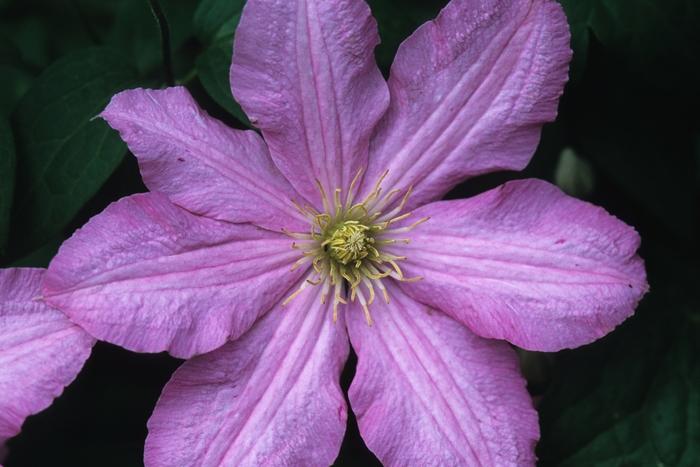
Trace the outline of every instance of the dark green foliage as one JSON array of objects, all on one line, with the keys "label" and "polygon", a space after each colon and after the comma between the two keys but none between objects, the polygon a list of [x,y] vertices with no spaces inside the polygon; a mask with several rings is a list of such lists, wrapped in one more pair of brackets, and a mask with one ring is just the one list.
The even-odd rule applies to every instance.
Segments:
[{"label": "dark green foliage", "polygon": [[551,385],[543,400],[540,410],[543,435],[539,453],[543,465],[581,466],[592,465],[611,466],[630,465],[694,466],[700,459],[700,297],[694,289],[694,280],[700,272],[697,267],[682,261],[655,258],[648,264],[653,275],[654,266],[675,268],[666,276],[651,275],[654,289],[640,307],[636,316],[600,342],[578,350],[562,352],[559,356]]},{"label": "dark green foliage", "polygon": [[16,129],[16,144],[18,156],[14,228],[23,234],[16,239],[19,250],[35,247],[59,233],[98,189],[119,163],[127,149],[119,137],[102,121],[95,118],[107,103],[113,94],[138,83],[136,73],[125,55],[111,48],[88,48],[68,55],[46,69],[38,78],[19,104],[13,116],[13,123]]},{"label": "dark green foliage", "polygon": [[193,21],[193,26],[196,36],[207,46],[196,62],[196,70],[200,81],[205,89],[216,102],[245,125],[250,125],[247,117],[233,97],[229,80],[229,70],[231,61],[234,32],[240,18],[241,12],[245,2],[241,0],[223,2],[216,0],[203,0],[197,9]]},{"label": "dark green foliage", "polygon": [[11,110],[19,99],[29,87],[32,79],[32,74],[29,70],[29,68],[23,61],[22,56],[20,51],[12,41],[6,37],[0,35],[0,74],[3,78],[2,86],[0,86],[0,117],[8,117]]},{"label": "dark green foliage", "polygon": [[401,42],[406,38],[418,27],[426,21],[435,17],[443,6],[447,4],[446,0],[429,1],[417,0],[409,0],[400,2],[388,0],[369,0],[368,2],[378,23],[381,41],[376,51],[377,60],[385,75],[388,73],[396,51]]},{"label": "dark green foliage", "polygon": [[700,213],[697,166],[693,153],[698,126],[700,68],[698,56],[700,33],[697,22],[700,17],[700,3],[692,0],[673,0],[666,2],[627,0],[596,0],[587,2],[562,0],[572,28],[572,45],[574,50],[573,81],[567,97],[573,102],[569,113],[572,143],[622,189],[647,209],[675,235],[687,241],[698,236],[696,211]]},{"label": "dark green foliage", "polygon": [[568,17],[573,37],[572,46],[576,54],[575,61],[575,75],[577,76],[584,71],[588,45],[592,36],[612,51],[616,52],[621,60],[638,67],[640,71],[663,74],[668,79],[679,79],[692,83],[692,77],[687,75],[688,71],[697,78],[700,69],[686,66],[697,60],[697,44],[700,39],[700,31],[696,26],[696,21],[700,14],[700,3],[694,0],[669,0],[661,2],[649,0],[561,0]]},{"label": "dark green foliage", "polygon": [[[136,67],[141,74],[148,74],[162,67],[161,37],[158,25],[150,8],[147,0],[127,0],[121,2],[114,19],[115,23],[108,37],[107,43],[129,55],[131,64]],[[178,53],[185,47],[187,41],[192,38],[192,16],[197,2],[189,0],[162,0],[158,2],[167,20],[169,28],[171,50],[176,56],[176,67],[183,65],[187,58]],[[163,79],[162,73],[158,73],[158,78]],[[185,73],[190,70],[176,70]]]},{"label": "dark green foliage", "polygon": [[200,56],[196,63],[196,67],[200,81],[205,89],[218,104],[235,117],[242,123],[246,125],[250,125],[247,117],[239,105],[233,97],[229,80],[229,70],[231,61],[232,47],[232,37],[226,39],[220,40],[210,45]]},{"label": "dark green foliage", "polygon": [[245,1],[243,0],[231,0],[227,1],[215,0],[201,0],[195,12],[192,26],[195,34],[199,40],[206,44],[210,44],[219,40],[232,37],[239,20]]},{"label": "dark green foliage", "polygon": [[4,118],[0,117],[0,174],[2,174],[2,182],[0,185],[0,254],[4,251],[5,246],[9,229],[10,215],[14,192],[15,170],[15,154],[13,138],[8,122]]}]

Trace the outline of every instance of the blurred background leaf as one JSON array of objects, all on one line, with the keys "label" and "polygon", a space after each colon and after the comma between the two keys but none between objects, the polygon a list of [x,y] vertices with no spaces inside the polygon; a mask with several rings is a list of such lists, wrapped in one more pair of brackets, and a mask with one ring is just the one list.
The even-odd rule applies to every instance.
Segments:
[{"label": "blurred background leaf", "polygon": [[32,68],[23,61],[22,54],[18,47],[11,40],[0,34],[0,76],[4,77],[0,88],[0,118],[7,118],[17,102],[29,87],[33,79]]},{"label": "blurred background leaf", "polygon": [[[692,0],[672,0],[665,2],[626,0],[597,0],[586,2],[562,0],[572,27],[572,42],[578,62],[574,61],[575,80],[568,88],[562,112],[568,126],[570,143],[580,155],[589,159],[606,177],[651,214],[667,233],[689,244],[698,234],[699,193],[696,175],[698,162],[693,157],[694,137],[700,124],[697,111],[700,101],[697,85],[700,80],[700,28],[695,27],[700,19],[700,3]],[[585,73],[580,61],[583,57],[586,61]]]},{"label": "blurred background leaf", "polygon": [[15,166],[15,154],[13,138],[8,121],[0,115],[0,174],[2,174],[2,182],[0,185],[0,256],[4,253],[9,228],[10,216],[14,192]]},{"label": "blurred background leaf", "polygon": [[238,24],[243,7],[245,4],[245,0],[201,0],[194,14],[193,23],[194,32],[198,39],[204,44],[208,44],[232,37]]},{"label": "blurred background leaf", "polygon": [[234,100],[229,80],[229,70],[231,61],[232,49],[232,36],[218,41],[212,44],[201,54],[196,63],[197,70],[199,78],[204,88],[217,103],[246,126],[250,126],[250,122],[238,103]]},{"label": "blurred background leaf", "polygon": [[245,2],[241,0],[203,0],[198,6],[193,19],[193,27],[198,38],[205,45],[205,49],[196,62],[196,70],[201,84],[215,102],[232,115],[245,126],[250,126],[250,122],[238,103],[234,100],[229,79],[229,75],[233,46],[233,35],[239,21],[241,12]]},{"label": "blurred background leaf", "polygon": [[407,0],[399,2],[388,0],[367,0],[379,25],[381,41],[375,53],[378,63],[384,74],[388,76],[390,67],[399,45],[406,38],[418,27],[426,21],[435,17],[443,6],[447,4],[446,0],[427,1],[421,0]]},{"label": "blurred background leaf", "polygon": [[553,381],[540,406],[542,437],[538,452],[543,465],[577,466],[592,465],[608,466],[631,465],[695,466],[700,459],[700,297],[694,284],[700,273],[696,265],[679,258],[671,261],[666,257],[649,260],[652,291],[640,307],[635,317],[627,321],[615,332],[600,341],[585,348],[559,353],[553,373]]},{"label": "blurred background leaf", "polygon": [[[699,69],[687,70],[687,64],[697,61],[697,44],[700,39],[700,31],[693,20],[700,16],[700,3],[694,0],[669,0],[661,2],[646,0],[559,0],[566,12],[572,32],[572,46],[575,52],[574,67],[574,75],[577,79],[583,71],[587,57],[587,49],[592,35],[608,49],[621,52],[620,59],[627,64],[632,64],[645,72],[655,70],[674,80],[679,79],[691,84],[698,76]],[[693,75],[688,76],[689,70]]]},{"label": "blurred background leaf", "polygon": [[125,146],[117,134],[102,121],[95,118],[115,93],[138,83],[137,75],[126,56],[115,50],[103,47],[85,49],[70,54],[48,67],[37,79],[19,104],[13,116],[13,123],[16,129],[16,144],[18,157],[16,202],[13,219],[14,247],[19,251],[26,251],[53,237],[63,229],[78,211],[95,193],[118,164],[126,152]]},{"label": "blurred background leaf", "polygon": [[[115,22],[106,42],[111,46],[129,55],[133,67],[134,65],[141,75],[148,75],[160,70],[162,66],[161,39],[159,28],[147,0],[123,0],[116,12]],[[174,60],[176,76],[182,77],[186,75],[189,70],[191,63],[186,54],[180,53],[186,46],[188,41],[192,39],[192,19],[197,3],[191,0],[158,0],[160,5],[167,19],[170,35],[170,42]]]}]

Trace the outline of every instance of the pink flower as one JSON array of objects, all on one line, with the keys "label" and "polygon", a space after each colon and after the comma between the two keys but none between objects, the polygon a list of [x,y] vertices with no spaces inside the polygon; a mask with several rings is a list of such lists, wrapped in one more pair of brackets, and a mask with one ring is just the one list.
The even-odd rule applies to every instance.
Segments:
[{"label": "pink flower", "polygon": [[90,354],[94,339],[68,320],[60,311],[52,309],[39,300],[41,283],[45,270],[35,269],[2,269],[0,273],[0,452],[5,441],[18,433],[25,418],[46,408],[76,376]]},{"label": "pink flower", "polygon": [[352,343],[360,362],[348,396],[367,446],[387,465],[532,465],[539,424],[512,348],[504,340],[527,349],[550,351],[582,345],[601,337],[630,315],[647,288],[635,231],[601,209],[568,197],[548,183],[532,180],[512,182],[471,199],[435,202],[462,180],[489,171],[525,168],[538,142],[541,124],[554,118],[570,60],[568,27],[560,6],[551,0],[452,0],[437,19],[419,28],[401,47],[386,83],[372,58],[379,37],[368,7],[362,0],[248,0],[236,34],[231,79],[233,93],[261,133],[230,129],[201,111],[184,88],[126,91],[115,96],[102,115],[121,135],[137,158],[150,193],[131,196],[111,205],[68,240],[50,266],[44,285],[44,298],[97,338],[140,352],[166,351],[189,359],[167,385],[149,423],[145,459],[148,466],[219,465],[329,465],[337,455],[345,429],[347,407],[338,380]]}]

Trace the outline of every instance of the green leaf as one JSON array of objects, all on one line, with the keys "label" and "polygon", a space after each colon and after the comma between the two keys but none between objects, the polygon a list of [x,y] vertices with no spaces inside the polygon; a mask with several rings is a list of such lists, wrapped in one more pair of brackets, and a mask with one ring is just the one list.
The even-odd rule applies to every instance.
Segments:
[{"label": "green leaf", "polygon": [[21,52],[16,46],[13,42],[3,35],[0,35],[0,65],[5,65],[9,64],[13,65],[21,62]]},{"label": "green leaf", "polygon": [[654,75],[653,81],[658,77],[674,80],[679,77],[686,80],[686,84],[692,84],[700,75],[698,67],[693,70],[687,64],[696,62],[697,52],[697,45],[700,41],[700,31],[696,26],[700,16],[700,4],[695,0],[642,1],[638,0],[560,0],[568,18],[572,34],[572,46],[575,52],[572,73],[575,78],[580,76],[587,57],[591,34],[607,48],[618,53],[619,59],[637,65],[640,72],[639,79],[649,79],[649,69]]},{"label": "green leaf", "polygon": [[[700,322],[698,315],[700,300],[688,293],[686,287],[691,284],[698,271],[694,268],[681,268],[678,262],[670,262],[665,268],[666,274],[657,274],[652,283],[652,291],[634,317],[605,339],[588,347],[559,353],[554,380],[540,407],[542,438],[538,450],[542,465],[573,466],[691,466],[700,465]],[[667,283],[661,283],[665,275]]]},{"label": "green leaf", "polygon": [[33,267],[46,268],[57,252],[63,241],[59,239],[52,239],[40,247],[28,254],[12,262],[8,267]]},{"label": "green leaf", "polygon": [[443,0],[427,2],[423,0],[406,0],[399,2],[392,0],[368,0],[373,15],[378,22],[381,41],[375,52],[379,66],[386,75],[389,69],[400,43],[425,22],[436,17],[442,7],[447,4],[447,0]]},{"label": "green leaf", "polygon": [[200,81],[207,92],[215,101],[245,125],[250,126],[250,122],[238,103],[234,99],[231,90],[229,79],[229,70],[232,54],[232,37],[227,40],[223,40],[213,44],[197,59],[196,66]]},{"label": "green leaf", "polygon": [[694,26],[700,21],[700,3],[687,0],[672,0],[667,2],[594,0],[587,2],[562,0],[574,33],[579,29],[592,36],[585,77],[569,86],[562,103],[562,115],[568,125],[569,143],[579,155],[590,160],[605,183],[612,182],[619,191],[634,201],[640,211],[650,214],[657,227],[678,240],[693,244],[697,235],[696,214],[700,205],[700,189],[694,175],[696,164],[693,158],[695,129],[694,121],[700,101],[700,95],[694,91],[700,78],[700,63],[696,58],[700,53],[700,29]]},{"label": "green leaf", "polygon": [[1,176],[0,183],[0,253],[4,253],[4,249],[6,244],[14,189],[15,173],[15,152],[12,134],[6,119],[0,117],[0,172]]},{"label": "green leaf", "polygon": [[206,49],[196,60],[196,71],[202,85],[212,99],[246,126],[250,126],[250,122],[238,103],[234,99],[231,92],[229,77],[229,69],[231,64],[232,54],[233,35],[238,24],[245,0],[202,0],[199,4],[193,19],[195,35],[206,45]]},{"label": "green leaf", "polygon": [[574,52],[570,66],[570,79],[575,82],[582,78],[588,57],[588,53],[590,38],[590,28],[591,16],[590,9],[593,2],[572,2],[565,0],[560,0],[566,12],[571,34],[571,47]]},{"label": "green leaf", "polygon": [[[24,61],[35,67],[44,67],[50,62],[52,54],[57,51],[64,52],[79,43],[84,37],[84,32],[77,21],[74,12],[71,8],[65,8],[65,2],[59,1],[49,4],[37,1],[29,1],[25,2],[16,2],[0,14],[0,22],[3,34],[7,36],[18,48]],[[59,13],[53,9],[59,5],[63,7],[61,22],[52,22],[51,17]],[[31,15],[21,12],[22,8],[29,8],[33,13]],[[12,8],[18,8],[20,12],[13,12]]]},{"label": "green leaf", "polygon": [[25,70],[17,66],[0,64],[0,76],[2,76],[3,83],[0,87],[0,118],[9,118],[10,115],[17,103],[30,87],[33,79],[32,75]]},{"label": "green leaf", "polygon": [[[162,65],[162,55],[160,29],[147,0],[128,0],[123,2],[117,14],[114,27],[108,41],[109,45],[127,53],[141,74],[146,74],[155,70]],[[160,5],[168,22],[172,52],[174,57],[176,72],[180,70],[176,53],[192,35],[192,18],[196,3],[192,0],[160,0]]]},{"label": "green leaf", "polygon": [[194,30],[196,37],[205,44],[209,45],[222,39],[228,38],[232,37],[241,15],[245,0],[202,0],[199,4],[195,12],[193,20]]},{"label": "green leaf", "polygon": [[56,236],[99,188],[119,163],[126,150],[118,135],[99,119],[94,119],[105,106],[112,95],[121,90],[132,87],[138,82],[136,72],[129,64],[128,58],[110,48],[89,48],[65,57],[47,68],[40,76],[19,104],[13,117],[16,130],[16,143],[18,159],[16,200],[14,213],[13,232],[18,247],[23,251],[29,250]]},{"label": "green leaf", "polygon": [[21,52],[15,45],[15,44],[4,36],[0,35],[0,75],[3,79],[3,84],[0,88],[0,118],[8,118],[14,107],[18,101],[30,86],[33,77],[25,65],[22,59]]}]

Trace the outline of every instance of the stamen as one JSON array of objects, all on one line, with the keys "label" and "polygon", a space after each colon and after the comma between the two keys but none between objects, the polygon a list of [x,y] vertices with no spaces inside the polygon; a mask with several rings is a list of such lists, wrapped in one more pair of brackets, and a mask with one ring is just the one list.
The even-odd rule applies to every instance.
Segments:
[{"label": "stamen", "polygon": [[412,277],[408,278],[404,277],[400,280],[403,282],[409,282],[407,283],[417,282],[423,280],[423,276],[414,276],[416,277]]},{"label": "stamen", "polygon": [[342,208],[342,204],[340,198],[341,193],[342,189],[338,188],[334,191],[334,195],[335,215],[337,216],[341,215]]},{"label": "stamen", "polygon": [[372,282],[367,277],[363,277],[362,281],[368,289],[370,296],[369,295],[368,305],[370,305],[374,302],[375,298],[375,293],[374,288]]},{"label": "stamen", "polygon": [[380,271],[373,265],[371,264],[367,266],[367,270],[370,271],[365,275],[371,279],[380,281],[379,280],[381,279],[389,276],[390,275],[390,271]]},{"label": "stamen", "polygon": [[338,281],[335,285],[334,295],[333,312],[333,323],[337,322],[338,314],[338,305],[342,303],[343,304],[347,304],[347,301],[344,300],[341,295],[342,291],[342,284]]},{"label": "stamen", "polygon": [[323,279],[319,278],[316,280],[307,279],[306,282],[314,286],[318,285],[323,281],[321,280]]},{"label": "stamen", "polygon": [[330,282],[327,278],[326,280],[325,278],[321,294],[321,304],[325,304],[327,299],[328,294],[330,289]]},{"label": "stamen", "polygon": [[330,210],[328,204],[328,199],[326,195],[326,193],[322,184],[319,179],[315,179],[315,182],[321,194],[322,202],[324,210],[327,214]]},{"label": "stamen", "polygon": [[430,218],[431,217],[426,217],[419,220],[408,226],[394,229],[389,229],[384,231],[383,233],[386,234],[391,234],[402,233],[407,232],[412,230],[419,225],[429,220]]},{"label": "stamen", "polygon": [[390,304],[390,300],[387,289],[386,288],[381,282],[377,281],[377,284],[380,289],[381,290],[386,304]]},{"label": "stamen", "polygon": [[[378,199],[381,192],[381,184],[388,174],[388,170],[385,170],[375,185],[374,189],[368,195],[365,199],[362,204],[366,206],[377,199]],[[373,204],[370,208],[374,208]]]},{"label": "stamen", "polygon": [[412,213],[401,213],[407,204],[412,188],[405,191],[398,205],[385,212],[386,208],[392,205],[400,190],[395,188],[382,196],[382,183],[388,175],[388,170],[384,171],[372,189],[361,202],[354,202],[363,172],[361,168],[355,175],[345,196],[340,188],[334,188],[331,199],[319,179],[315,181],[321,195],[323,210],[320,214],[315,208],[293,201],[295,208],[310,220],[310,232],[305,234],[282,231],[293,239],[292,248],[299,250],[302,256],[292,265],[292,271],[311,263],[310,271],[297,290],[284,300],[283,305],[287,304],[309,286],[322,286],[320,300],[324,305],[332,294],[333,306],[332,316],[334,323],[338,318],[338,307],[352,301],[359,302],[368,325],[374,324],[368,307],[374,303],[377,294],[375,287],[380,290],[386,304],[390,299],[387,288],[382,281],[387,278],[410,282],[421,279],[420,277],[406,278],[398,263],[407,257],[392,253],[393,245],[410,243],[410,239],[395,236],[409,231],[428,220],[423,218],[408,226],[393,228],[395,224],[408,218]]},{"label": "stamen", "polygon": [[400,221],[411,216],[413,212],[409,212],[399,216],[391,218],[389,221],[387,221],[386,225],[390,225],[392,224]]},{"label": "stamen", "polygon": [[312,236],[310,234],[306,234],[291,232],[283,228],[282,231],[283,233],[292,238],[303,240],[312,240]]},{"label": "stamen", "polygon": [[354,197],[356,184],[359,180],[363,172],[363,168],[360,168],[352,180],[350,185],[348,191],[346,199],[346,206],[352,206],[352,204]]},{"label": "stamen", "polygon": [[[377,214],[380,215],[382,210],[389,206],[395,195],[401,192],[399,188],[391,191],[379,202],[374,206],[373,205],[373,210],[377,211]],[[394,215],[402,210],[405,203],[403,200],[400,205],[392,210],[386,215],[382,217],[390,217]],[[409,186],[409,191],[406,192],[407,195],[411,189]],[[404,195],[404,199],[408,199],[406,195]]]},{"label": "stamen", "polygon": [[373,321],[369,310],[367,302],[365,299],[364,295],[361,290],[357,289],[357,296],[363,310],[368,326],[372,326],[373,325]]},{"label": "stamen", "polygon": [[388,239],[376,240],[375,243],[381,246],[382,245],[392,245],[398,243],[400,243],[409,244],[411,240],[408,238],[403,238],[399,239]]},{"label": "stamen", "polygon": [[293,199],[291,199],[291,202],[297,210],[300,213],[305,216],[309,215],[307,213],[297,201]]},{"label": "stamen", "polygon": [[310,283],[305,280],[302,283],[298,289],[290,295],[282,302],[282,306],[284,307],[303,291],[308,285]]},{"label": "stamen", "polygon": [[291,272],[297,269],[302,265],[310,261],[312,261],[312,256],[310,255],[305,255],[294,263],[291,268]]}]

